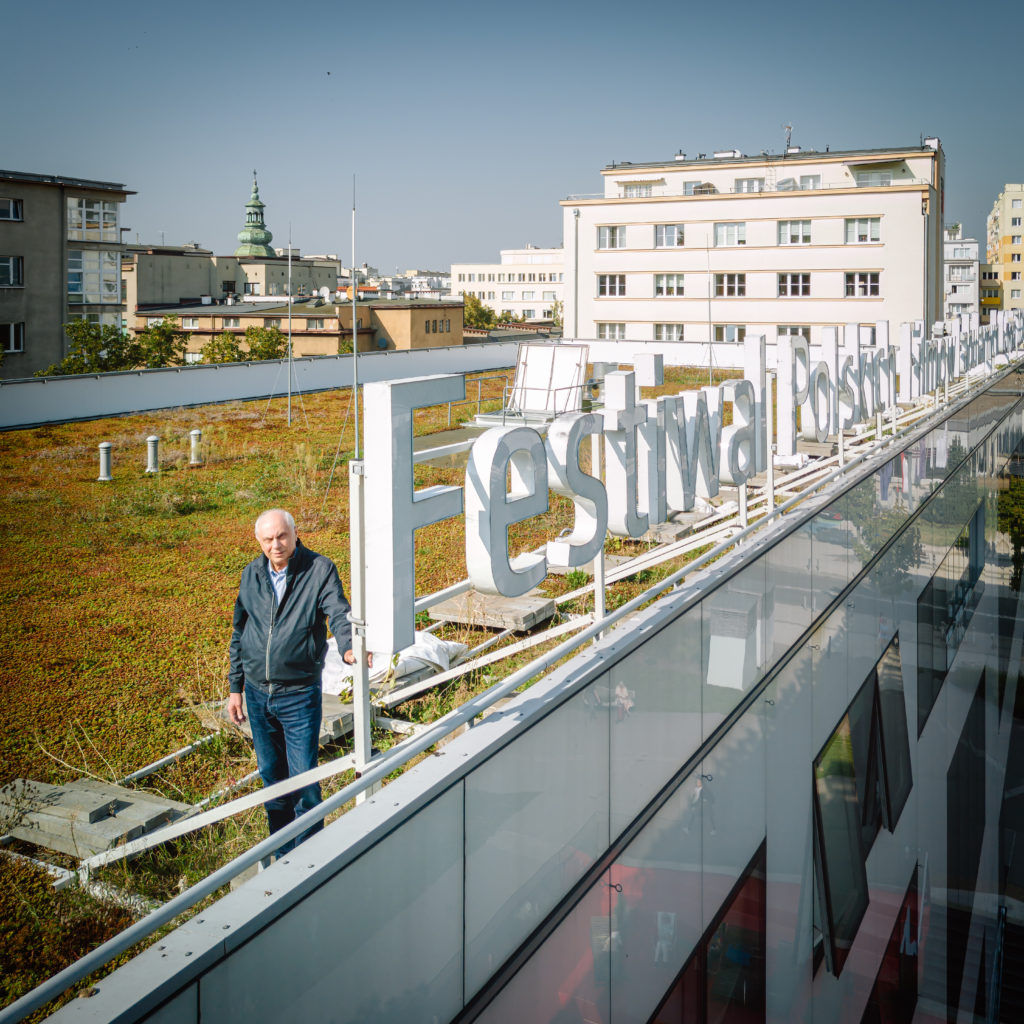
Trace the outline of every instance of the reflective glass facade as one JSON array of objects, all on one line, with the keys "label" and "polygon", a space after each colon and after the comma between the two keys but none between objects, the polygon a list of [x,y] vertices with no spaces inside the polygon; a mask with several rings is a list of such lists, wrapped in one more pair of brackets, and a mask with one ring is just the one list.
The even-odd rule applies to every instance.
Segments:
[{"label": "reflective glass facade", "polygon": [[187,954],[201,963],[187,977],[197,1013],[174,1020],[325,1019],[344,1021],[630,1022],[909,1022],[919,1004],[974,1008],[986,990],[986,959],[966,952],[994,948],[999,881],[999,805],[1022,646],[1012,538],[1000,525],[1001,474],[1024,435],[1021,394],[1013,374],[859,468],[844,487],[812,500],[767,535],[741,548],[589,649],[301,847],[301,853],[261,874],[256,894],[243,887],[136,959],[165,1006],[186,991],[170,974]]}]

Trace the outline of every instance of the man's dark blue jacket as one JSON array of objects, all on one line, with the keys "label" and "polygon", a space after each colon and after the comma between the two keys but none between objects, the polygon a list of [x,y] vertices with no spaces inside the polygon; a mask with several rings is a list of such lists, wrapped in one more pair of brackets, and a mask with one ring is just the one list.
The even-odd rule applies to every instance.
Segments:
[{"label": "man's dark blue jacket", "polygon": [[269,574],[267,557],[260,555],[244,568],[234,610],[229,679],[231,693],[242,692],[245,681],[258,686],[319,684],[327,651],[327,623],[328,618],[342,654],[351,646],[351,626],[348,619],[349,608],[336,567],[331,560],[306,548],[299,540],[287,566],[286,591],[278,607]]}]

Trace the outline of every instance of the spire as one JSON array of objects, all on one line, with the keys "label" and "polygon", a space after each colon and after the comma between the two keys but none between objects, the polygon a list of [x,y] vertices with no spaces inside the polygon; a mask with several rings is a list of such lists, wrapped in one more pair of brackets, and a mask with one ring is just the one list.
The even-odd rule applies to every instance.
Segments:
[{"label": "spire", "polygon": [[260,200],[256,172],[254,168],[252,190],[250,198],[246,205],[246,217],[245,226],[237,236],[240,244],[233,254],[237,257],[273,257],[277,255],[270,245],[273,235],[265,226],[263,211],[266,205]]}]

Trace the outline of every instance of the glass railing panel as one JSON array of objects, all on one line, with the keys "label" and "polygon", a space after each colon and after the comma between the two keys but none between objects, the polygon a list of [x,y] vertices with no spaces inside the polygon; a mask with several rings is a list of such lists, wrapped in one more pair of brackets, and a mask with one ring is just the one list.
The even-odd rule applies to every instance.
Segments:
[{"label": "glass railing panel", "polygon": [[467,998],[472,995],[559,901],[610,844],[608,806],[610,694],[607,675],[602,675],[466,777],[466,882],[465,913]]},{"label": "glass railing panel", "polygon": [[610,671],[611,815],[611,835],[618,835],[635,816],[696,751],[701,741],[701,610],[699,604],[651,635],[642,646],[624,658]]},{"label": "glass railing panel", "polygon": [[811,540],[811,554],[807,587],[812,596],[813,613],[815,617],[822,613],[848,583],[851,576],[851,529],[847,514],[847,504],[845,496],[840,496],[806,523]]},{"label": "glass railing panel", "polygon": [[787,1024],[802,1019],[812,977],[811,960],[813,952],[813,880],[811,872],[812,822],[809,768],[816,752],[811,746],[814,662],[812,649],[806,644],[782,669],[765,692],[766,812],[773,831],[766,846],[767,896],[767,1020],[773,1024]]},{"label": "glass railing panel", "polygon": [[701,854],[704,831],[702,790],[696,788],[697,772],[679,787],[617,860],[611,870],[613,905],[622,909],[616,914],[620,925],[621,944],[617,954],[619,968],[612,976],[611,1005],[613,1021],[641,1024],[653,1014],[669,985],[693,951],[703,931],[701,872]]},{"label": "glass railing panel", "polygon": [[732,576],[702,601],[702,634],[704,683],[702,697],[702,738],[706,740],[759,678],[765,673],[767,622],[771,611],[766,602],[766,558],[759,558],[749,566]]},{"label": "glass railing panel", "polygon": [[609,873],[605,872],[587,892],[537,951],[486,1008],[478,1019],[486,1024],[562,1024],[566,1021],[609,1021],[611,988],[616,972],[621,970],[619,920],[615,910],[619,894],[611,887]]},{"label": "glass railing panel", "polygon": [[[337,994],[330,1002],[330,1019],[347,1024],[374,1024],[399,1020],[450,1020],[462,1007],[463,806],[461,785],[455,784],[343,870],[326,881],[270,926],[257,932],[203,976],[201,986],[201,1018],[210,1021],[251,1020],[323,1021],[326,993]],[[329,846],[334,826],[310,840],[307,847]],[[385,969],[387,964],[401,964],[401,970]],[[289,856],[303,856],[304,845]]]},{"label": "glass railing panel", "polygon": [[766,591],[766,607],[768,611],[766,645],[768,666],[774,664],[810,624],[813,613],[813,590],[811,583],[813,576],[813,526],[809,521],[791,533],[767,552]]},{"label": "glass railing panel", "polygon": [[762,695],[753,704],[714,747],[702,762],[701,773],[686,792],[691,803],[699,800],[702,806],[702,884],[705,927],[723,904],[765,836],[766,819],[764,717],[766,705]]}]

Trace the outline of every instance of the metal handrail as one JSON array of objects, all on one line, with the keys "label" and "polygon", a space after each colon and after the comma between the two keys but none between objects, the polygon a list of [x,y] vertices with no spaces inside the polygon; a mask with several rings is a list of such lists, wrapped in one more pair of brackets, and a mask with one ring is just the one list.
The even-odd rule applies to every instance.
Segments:
[{"label": "metal handrail", "polygon": [[[398,745],[367,766],[360,777],[226,865],[186,890],[0,1011],[0,1024],[14,1024],[50,1001],[230,881],[233,877],[274,853],[280,845],[296,837],[334,811],[386,780],[394,771],[476,717],[589,641],[598,639],[613,626],[715,560],[810,496],[892,445],[907,432],[906,428],[846,462],[843,466],[725,540],[567,640],[442,717],[421,732]],[[972,386],[968,380],[962,401],[981,386],[988,386],[1015,368],[1009,365],[1001,374],[994,374]],[[921,426],[917,420],[910,429]]]}]

